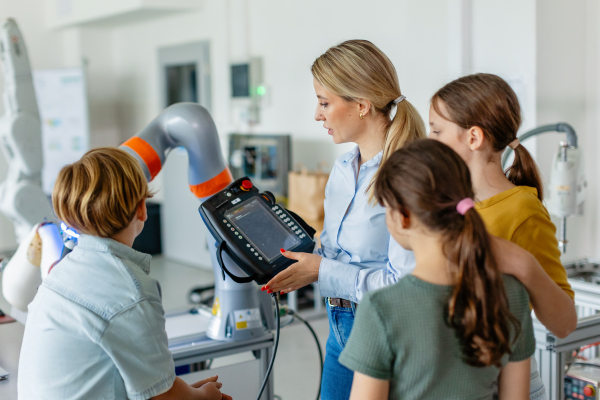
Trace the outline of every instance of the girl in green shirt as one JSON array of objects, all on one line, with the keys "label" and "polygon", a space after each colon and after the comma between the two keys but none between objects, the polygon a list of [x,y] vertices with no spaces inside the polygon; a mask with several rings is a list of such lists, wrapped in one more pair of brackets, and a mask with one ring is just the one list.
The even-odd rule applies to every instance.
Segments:
[{"label": "girl in green shirt", "polygon": [[[390,233],[401,246],[414,252],[416,260],[415,270],[395,285],[367,294],[359,306],[352,334],[340,358],[341,363],[355,372],[351,400],[384,399],[493,399],[496,381],[500,399],[524,400],[529,398],[529,360],[535,349],[528,294],[522,284],[514,278],[500,273],[491,250],[491,239],[478,212],[474,209],[473,192],[468,168],[458,154],[442,143],[431,140],[417,140],[393,154],[381,168],[375,187],[376,198],[386,209],[386,222]],[[513,253],[525,252],[516,245],[508,243],[503,247]]]}]

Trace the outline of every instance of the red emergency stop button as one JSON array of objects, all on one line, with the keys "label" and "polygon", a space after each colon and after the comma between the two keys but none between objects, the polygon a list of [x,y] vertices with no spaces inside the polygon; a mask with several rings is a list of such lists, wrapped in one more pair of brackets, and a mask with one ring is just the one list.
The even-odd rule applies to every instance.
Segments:
[{"label": "red emergency stop button", "polygon": [[590,397],[594,396],[595,394],[595,390],[593,386],[592,385],[588,385],[584,387],[583,392],[585,396]]},{"label": "red emergency stop button", "polygon": [[249,180],[244,180],[242,183],[242,189],[246,191],[250,190],[253,186],[252,182]]}]

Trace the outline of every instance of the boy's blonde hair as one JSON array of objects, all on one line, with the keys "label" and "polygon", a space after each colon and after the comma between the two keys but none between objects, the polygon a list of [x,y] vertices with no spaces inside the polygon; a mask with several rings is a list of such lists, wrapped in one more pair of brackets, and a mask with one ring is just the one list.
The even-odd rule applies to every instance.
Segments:
[{"label": "boy's blonde hair", "polygon": [[84,234],[102,237],[110,237],[124,229],[130,224],[141,201],[154,195],[149,190],[145,176],[137,160],[126,152],[117,148],[106,147],[92,150],[88,152],[78,161],[63,168],[58,175],[52,194],[52,201],[56,215],[67,225]]}]

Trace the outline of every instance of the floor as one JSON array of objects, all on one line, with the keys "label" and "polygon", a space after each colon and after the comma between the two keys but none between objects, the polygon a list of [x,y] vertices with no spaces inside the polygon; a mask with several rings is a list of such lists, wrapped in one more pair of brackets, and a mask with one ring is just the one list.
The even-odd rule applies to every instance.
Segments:
[{"label": "floor", "polygon": [[[297,323],[282,328],[279,348],[273,371],[274,375],[274,388],[277,398],[284,400],[303,400],[316,398],[320,376],[319,359],[315,341],[305,324]],[[203,270],[160,258],[156,257],[152,260],[151,275],[159,281],[162,288],[164,309],[166,313],[184,309],[189,306],[187,297],[190,289],[197,286],[207,285],[214,282],[214,274],[210,271]],[[329,331],[329,327],[326,317],[309,320],[311,325],[317,334],[324,354],[326,341]],[[0,292],[0,310],[9,311],[10,307]],[[2,277],[0,273],[0,288]]]}]

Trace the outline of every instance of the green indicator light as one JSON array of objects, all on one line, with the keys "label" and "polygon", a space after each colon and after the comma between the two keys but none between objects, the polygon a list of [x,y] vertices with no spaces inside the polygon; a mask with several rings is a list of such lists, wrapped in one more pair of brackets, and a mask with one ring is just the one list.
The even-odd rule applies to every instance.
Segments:
[{"label": "green indicator light", "polygon": [[266,90],[265,86],[258,86],[256,90],[256,93],[260,96],[262,96],[266,94]]}]

